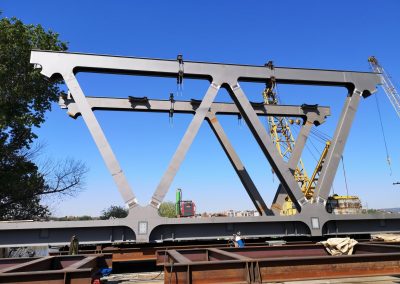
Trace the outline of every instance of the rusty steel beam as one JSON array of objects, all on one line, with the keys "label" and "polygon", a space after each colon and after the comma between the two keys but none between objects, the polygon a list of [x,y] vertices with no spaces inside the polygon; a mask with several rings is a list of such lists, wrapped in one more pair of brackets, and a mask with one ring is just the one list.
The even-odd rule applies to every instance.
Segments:
[{"label": "rusty steel beam", "polygon": [[353,255],[339,256],[332,256],[328,254],[322,245],[315,244],[313,245],[290,245],[279,247],[224,248],[216,249],[174,250],[173,257],[167,252],[157,252],[157,264],[164,266],[164,277],[165,283],[259,283],[273,281],[288,281],[350,277],[400,275],[400,246],[373,244],[357,244]]},{"label": "rusty steel beam", "polygon": [[[173,244],[160,246],[159,244],[150,244],[150,246],[122,247],[124,248],[114,247],[108,247],[92,249],[85,249],[79,250],[80,253],[86,255],[99,254],[112,254],[112,263],[121,262],[131,262],[152,261],[156,261],[156,251],[176,250],[202,248],[207,248],[211,250],[214,248],[226,248],[230,245],[226,242],[224,243],[206,243],[182,245],[177,245]],[[68,255],[70,251],[66,250],[67,251],[62,251],[50,253],[51,256],[55,256]],[[246,243],[246,247],[260,246],[265,245],[265,242],[258,242],[250,243]],[[295,242],[298,243],[310,243],[310,241],[306,242]],[[1,258],[0,260],[0,270],[2,267]],[[21,258],[21,262],[23,262],[23,258]]]},{"label": "rusty steel beam", "polygon": [[99,254],[97,255],[85,255],[63,256],[52,256],[36,258],[16,258],[0,259],[0,283],[30,283],[71,284],[92,283],[93,279],[99,278],[98,271],[99,269],[111,266],[111,254]]}]

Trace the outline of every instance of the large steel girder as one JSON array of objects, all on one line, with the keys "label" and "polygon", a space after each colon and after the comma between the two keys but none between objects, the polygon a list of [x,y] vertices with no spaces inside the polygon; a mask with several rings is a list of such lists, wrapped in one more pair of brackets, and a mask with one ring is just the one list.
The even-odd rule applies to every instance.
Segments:
[{"label": "large steel girder", "polygon": [[[291,160],[286,164],[277,153],[258,117],[263,111],[250,103],[238,82],[242,81],[265,82],[272,76],[280,83],[318,85],[347,87],[349,93],[321,175],[323,179],[315,193],[315,199],[323,201],[331,186],[338,161],[342,153],[354,115],[361,95],[366,97],[374,92],[376,84],[380,83],[379,74],[370,73],[326,70],[283,68],[276,67],[272,70],[264,66],[248,66],[184,61],[184,78],[207,79],[212,83],[201,103],[194,106],[193,102],[176,102],[175,108],[192,113],[194,117],[170,164],[152,199],[153,205],[143,207],[139,206],[113,153],[93,113],[97,109],[109,109],[110,105],[114,109],[127,107],[133,110],[140,111],[148,107],[141,105],[134,105],[126,99],[102,99],[85,97],[76,79],[75,74],[82,71],[171,77],[176,78],[180,72],[181,65],[175,60],[164,60],[40,51],[33,51],[31,55],[31,63],[40,64],[42,74],[48,77],[59,76],[63,77],[73,97],[73,102],[69,98],[64,99],[71,115],[82,115],[126,203],[130,204],[130,213],[125,219],[72,222],[38,222],[18,223],[14,222],[0,224],[0,246],[32,243],[37,244],[45,244],[54,243],[67,244],[72,234],[77,234],[82,242],[129,241],[141,242],[194,239],[212,239],[230,236],[238,230],[248,237],[273,236],[312,236],[400,231],[400,218],[395,214],[335,215],[327,213],[322,203],[310,203],[304,199],[292,173],[308,134],[310,116],[304,116],[304,110],[296,109],[304,118],[303,135],[299,135]],[[161,202],[202,121],[207,119],[236,170],[240,170],[242,165],[236,154],[225,139],[214,114],[233,113],[239,112],[246,121],[266,157],[278,176],[284,188],[299,209],[299,213],[293,216],[268,216],[233,218],[228,217],[192,218],[163,218],[159,216],[155,207]],[[235,103],[230,105],[215,103],[214,99],[220,86],[228,89]],[[257,193],[253,191],[251,182],[247,181],[247,190],[257,201]],[[163,101],[149,101],[151,108],[162,108]],[[295,108],[289,107],[281,112],[294,116]],[[246,173],[242,172],[242,183],[246,178]]]},{"label": "large steel girder", "polygon": [[[186,132],[156,190],[152,198],[151,204],[157,207],[162,201],[202,122],[206,117],[209,110],[219,89],[222,85],[228,89],[241,114],[246,121],[254,136],[279,179],[300,212],[303,204],[307,203],[287,164],[281,158],[274,147],[270,138],[240,86],[238,80],[264,82],[272,76],[279,82],[283,83],[344,86],[367,96],[375,90],[376,84],[380,82],[376,74],[369,73],[304,69],[282,68],[276,67],[272,70],[265,67],[193,62],[184,61],[184,77],[202,79],[207,78],[211,83]],[[81,114],[87,125],[106,163],[116,182],[125,202],[133,208],[137,201],[122,171],[116,158],[107,142],[103,132],[94,115],[75,77],[76,72],[87,71],[106,73],[139,74],[143,75],[177,77],[181,71],[181,65],[177,61],[96,55],[41,51],[32,51],[30,62],[42,66],[41,73],[50,78],[56,75],[62,75],[78,106]],[[339,131],[338,135],[342,143],[347,138],[346,131]],[[337,163],[331,163],[326,166],[325,172],[332,172],[332,167],[337,167]],[[334,141],[332,147],[338,153],[342,148],[336,146]],[[330,187],[330,178],[325,183]]]}]

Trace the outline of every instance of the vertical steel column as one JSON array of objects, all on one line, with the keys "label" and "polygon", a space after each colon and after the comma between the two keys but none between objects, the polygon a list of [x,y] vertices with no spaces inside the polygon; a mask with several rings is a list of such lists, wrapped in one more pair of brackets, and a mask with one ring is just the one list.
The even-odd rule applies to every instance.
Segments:
[{"label": "vertical steel column", "polygon": [[96,118],[92,110],[90,105],[87,101],[74,74],[72,73],[62,74],[66,84],[69,89],[86,124],[98,148],[107,167],[111,174],[124,201],[130,207],[137,205],[137,200],[110,146],[101,127]]},{"label": "vertical steel column", "polygon": [[332,141],[321,173],[313,196],[316,201],[320,203],[325,203],[329,195],[330,191],[344,148],[353,121],[362,95],[362,92],[357,89],[354,89],[353,93],[348,95],[345,103]]},{"label": "vertical steel column", "polygon": [[216,117],[215,113],[209,112],[207,121],[208,119],[209,124],[221,145],[228,158],[241,181],[245,189],[256,208],[261,215],[271,215],[271,210],[267,206],[248,173],[242,162],[234,149],[221,125]]},{"label": "vertical steel column", "polygon": [[230,85],[230,92],[233,100],[234,100],[247,124],[267,159],[290,197],[294,203],[298,211],[301,211],[301,206],[307,202],[292,174],[287,164],[282,159],[277,152],[277,151],[270,138],[246,96],[237,81],[234,86]]},{"label": "vertical steel column", "polygon": [[180,143],[170,162],[166,171],[163,176],[154,193],[151,200],[150,204],[155,207],[159,206],[163,200],[169,189],[173,180],[191,145],[200,128],[200,127],[206,116],[219,90],[221,83],[217,82],[212,82],[207,91],[202,101],[193,118]]},{"label": "vertical steel column", "polygon": [[[307,140],[311,129],[313,125],[313,123],[309,121],[306,121],[306,122],[302,127],[296,140],[294,149],[293,150],[288,162],[288,166],[290,170],[291,170],[293,174],[299,162],[301,157],[301,153],[302,153]],[[287,194],[286,190],[285,189],[282,184],[280,184],[277,190],[272,204],[277,204],[281,207],[283,204],[285,200],[284,200]],[[271,209],[275,212],[273,213],[278,213],[272,206]]]}]

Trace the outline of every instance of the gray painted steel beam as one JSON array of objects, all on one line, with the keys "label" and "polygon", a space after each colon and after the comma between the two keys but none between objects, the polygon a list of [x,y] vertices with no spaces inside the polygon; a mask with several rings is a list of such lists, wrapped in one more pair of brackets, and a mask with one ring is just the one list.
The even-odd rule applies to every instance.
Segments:
[{"label": "gray painted steel beam", "polygon": [[[376,85],[380,82],[379,76],[375,73],[332,70],[289,68],[276,67],[272,70],[263,66],[257,66],[184,61],[184,77],[189,78],[206,79],[212,81],[212,78],[228,78],[224,82],[243,81],[255,81],[264,82],[273,75],[278,83],[297,83],[315,85],[340,86],[348,87],[360,85],[371,93],[375,90]],[[160,76],[176,78],[179,72],[179,63],[175,60],[154,59],[90,54],[32,50],[31,55],[31,63],[40,65],[42,69],[41,73],[47,77],[71,71],[78,72],[93,72],[113,74],[132,74],[154,76]]]},{"label": "gray painted steel beam", "polygon": [[152,196],[151,205],[157,207],[160,205],[168,191],[172,182],[192,143],[199,130],[202,123],[206,117],[211,106],[217,94],[220,87],[220,82],[213,82],[209,87],[201,103],[194,116],[181,141],[175,153],[172,158],[168,167],[156,189]]},{"label": "gray painted steel beam", "polygon": [[[400,214],[378,213],[380,214],[338,215],[330,214],[325,211],[304,212],[293,216],[267,216],[234,218],[230,217],[178,218],[157,218],[143,214],[141,208],[137,206],[131,209],[128,218],[108,220],[43,222],[0,222],[0,247],[35,245],[68,245],[72,235],[77,235],[81,244],[135,242],[150,242],[211,239],[222,238],[229,238],[239,230],[243,238],[262,237],[319,236],[379,233],[380,232],[400,232]],[[143,218],[148,221],[148,232],[139,239],[139,233],[136,223]],[[310,218],[319,218],[319,228],[311,230]]]},{"label": "gray painted steel beam", "polygon": [[208,122],[216,136],[226,154],[249,196],[258,212],[262,215],[272,215],[272,213],[267,206],[261,195],[255,185],[248,173],[242,162],[234,149],[222,127],[215,114],[208,114]]},{"label": "gray painted steel beam", "polygon": [[344,105],[337,127],[325,160],[314,194],[314,198],[317,201],[325,204],[330,192],[332,184],[336,174],[337,170],[350,130],[353,121],[362,95],[362,91],[355,89],[354,92],[349,94]]},{"label": "gray painted steel beam", "polygon": [[313,121],[309,120],[311,121],[306,121],[306,123],[302,126],[298,136],[293,150],[290,158],[288,162],[288,167],[294,172],[300,160],[301,156],[302,153],[308,138],[310,132],[313,125],[314,125]]},{"label": "gray painted steel beam", "polygon": [[68,88],[74,94],[74,98],[77,104],[77,108],[81,114],[97,146],[109,171],[111,174],[124,201],[130,208],[137,204],[137,200],[112,150],[99,123],[95,117],[91,108],[84,95],[82,90],[73,73],[63,73],[63,77]]},{"label": "gray painted steel beam", "polygon": [[236,85],[231,86],[231,95],[234,101],[236,101],[239,109],[248,126],[274,171],[298,210],[301,211],[303,204],[309,202],[304,197],[288,166],[282,159],[278,153],[276,148],[273,143],[265,128],[260,121],[257,115],[237,82]]},{"label": "gray painted steel beam", "polygon": [[[134,103],[130,102],[128,98],[114,98],[92,97],[85,97],[92,110],[103,110],[114,111],[118,110],[122,111],[155,112],[162,112],[169,113],[171,106],[171,102],[168,100],[161,100],[149,99],[146,101]],[[323,123],[326,117],[330,115],[330,108],[328,107],[321,106],[311,109],[300,106],[286,105],[266,105],[259,103],[251,103],[257,115],[262,116],[301,117],[305,119],[311,114],[315,114],[316,120],[319,123]],[[240,113],[236,105],[232,103],[213,102],[209,111],[214,113],[217,115],[238,115]],[[174,113],[183,113],[194,114],[199,106],[201,101],[180,101],[176,100],[174,103]],[[80,115],[80,113],[77,105],[73,98],[69,98],[65,97],[61,97],[59,103],[61,107],[68,108],[68,114],[75,118]]]}]

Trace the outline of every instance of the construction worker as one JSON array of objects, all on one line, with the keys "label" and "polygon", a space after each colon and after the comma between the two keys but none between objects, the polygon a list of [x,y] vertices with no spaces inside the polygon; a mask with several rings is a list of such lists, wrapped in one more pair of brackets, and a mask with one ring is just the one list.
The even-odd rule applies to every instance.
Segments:
[{"label": "construction worker", "polygon": [[242,248],[245,246],[244,242],[241,238],[240,236],[240,232],[241,231],[237,232],[238,233],[233,235],[234,245],[235,247]]},{"label": "construction worker", "polygon": [[75,236],[77,235],[73,235],[70,242],[69,253],[69,255],[77,255],[78,253],[79,245],[79,241],[77,237]]}]

